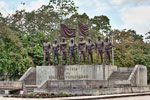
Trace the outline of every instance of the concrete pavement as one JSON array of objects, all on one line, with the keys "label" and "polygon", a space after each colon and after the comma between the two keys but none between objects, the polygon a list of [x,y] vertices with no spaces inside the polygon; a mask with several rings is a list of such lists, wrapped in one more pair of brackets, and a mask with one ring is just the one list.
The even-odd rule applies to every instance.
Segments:
[{"label": "concrete pavement", "polygon": [[[70,97],[56,98],[12,98],[0,97],[0,100],[88,100],[95,99],[100,100],[98,99],[113,100],[127,100],[127,98],[132,98],[128,100],[150,100],[150,92],[146,92],[148,93],[140,93],[126,94],[120,94],[106,95],[92,96],[84,96],[74,97]],[[135,98],[142,98],[140,99],[133,99]],[[143,99],[144,98],[146,99]]]}]

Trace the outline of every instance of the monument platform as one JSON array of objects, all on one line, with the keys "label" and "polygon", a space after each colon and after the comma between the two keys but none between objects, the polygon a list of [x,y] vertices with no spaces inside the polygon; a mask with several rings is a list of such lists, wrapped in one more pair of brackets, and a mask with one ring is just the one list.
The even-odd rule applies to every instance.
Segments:
[{"label": "monument platform", "polygon": [[[36,84],[39,85],[43,83],[44,81],[49,80],[107,80],[112,73],[112,72],[117,71],[117,66],[112,66],[106,65],[103,69],[103,66],[101,65],[70,65],[66,66],[37,66],[36,69]],[[104,75],[105,72],[105,77]]]},{"label": "monument platform", "polygon": [[[72,94],[81,94],[79,93],[86,94],[94,94],[92,95],[102,92],[101,90],[107,88],[106,90],[112,89],[113,88],[117,88],[119,89],[127,87],[129,88],[139,86],[147,86],[147,70],[145,66],[141,65],[137,65],[133,68],[124,67],[120,67],[109,65],[104,65],[106,66],[100,65],[67,65],[65,66],[41,66],[33,67],[29,68],[25,74],[24,74],[20,80],[22,82],[25,84],[25,87],[30,85],[33,86],[37,86],[33,88],[34,93],[35,92],[40,92],[42,91],[46,93],[58,93],[62,91]],[[117,92],[117,91],[118,90],[114,89],[113,90]]]}]

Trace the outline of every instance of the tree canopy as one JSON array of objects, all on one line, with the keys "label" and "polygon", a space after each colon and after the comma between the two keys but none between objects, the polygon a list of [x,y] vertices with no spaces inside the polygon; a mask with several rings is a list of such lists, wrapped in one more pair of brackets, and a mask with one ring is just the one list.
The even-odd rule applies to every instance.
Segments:
[{"label": "tree canopy", "polygon": [[31,66],[34,66],[32,59],[28,56],[28,52],[27,51],[23,46],[18,37],[13,34],[10,29],[4,26],[1,26],[0,24],[0,74],[2,77],[0,78],[6,79],[4,80],[9,79],[15,78],[14,79],[22,75],[25,71],[26,70]]}]

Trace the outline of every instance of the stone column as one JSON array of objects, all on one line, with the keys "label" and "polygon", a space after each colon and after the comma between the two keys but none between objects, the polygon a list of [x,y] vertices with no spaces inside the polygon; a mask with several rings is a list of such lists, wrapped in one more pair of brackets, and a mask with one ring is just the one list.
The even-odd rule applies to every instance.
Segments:
[{"label": "stone column", "polygon": [[139,70],[139,79],[140,83],[139,81],[140,85],[141,86],[147,86],[147,70],[146,66],[140,65]]}]

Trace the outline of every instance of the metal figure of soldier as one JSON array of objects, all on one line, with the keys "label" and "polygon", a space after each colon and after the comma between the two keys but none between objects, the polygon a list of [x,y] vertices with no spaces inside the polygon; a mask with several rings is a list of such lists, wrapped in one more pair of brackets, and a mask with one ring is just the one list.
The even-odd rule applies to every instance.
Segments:
[{"label": "metal figure of soldier", "polygon": [[113,46],[111,42],[110,42],[108,38],[106,38],[104,44],[104,64],[106,64],[107,58],[108,55],[109,63],[110,64],[111,63],[110,52],[110,51]]},{"label": "metal figure of soldier", "polygon": [[79,65],[81,61],[81,55],[83,55],[84,62],[85,64],[85,41],[84,43],[83,38],[82,35],[79,39],[78,47],[79,57]]},{"label": "metal figure of soldier", "polygon": [[65,57],[65,64],[67,64],[67,42],[66,44],[65,39],[66,38],[62,37],[62,43],[60,45],[61,58],[61,66],[63,62],[63,57]]},{"label": "metal figure of soldier", "polygon": [[77,46],[76,44],[75,44],[73,39],[71,39],[71,43],[69,45],[69,64],[71,64],[72,58],[73,56],[73,60],[74,64],[76,63],[75,50],[76,52]]},{"label": "metal figure of soldier", "polygon": [[52,49],[53,51],[53,66],[55,63],[55,56],[57,59],[58,65],[59,63],[59,58],[58,54],[59,48],[59,44],[57,43],[57,39],[55,39],[54,42]]},{"label": "metal figure of soldier", "polygon": [[103,39],[102,41],[100,36],[97,37],[98,39],[95,44],[95,46],[97,57],[97,65],[99,61],[99,53],[101,57],[101,64],[103,64],[103,56],[104,44]]},{"label": "metal figure of soldier", "polygon": [[46,56],[48,56],[48,63],[50,66],[50,52],[51,46],[49,42],[48,43],[48,38],[43,39],[46,41],[43,43],[43,52],[44,56],[43,61],[45,66],[46,59]]},{"label": "metal figure of soldier", "polygon": [[88,38],[88,43],[86,43],[86,47],[87,59],[87,63],[89,63],[89,55],[91,58],[91,62],[93,65],[93,57],[92,53],[93,55],[94,44],[92,43],[90,38]]}]

